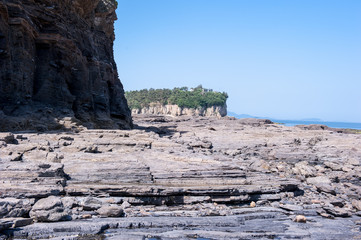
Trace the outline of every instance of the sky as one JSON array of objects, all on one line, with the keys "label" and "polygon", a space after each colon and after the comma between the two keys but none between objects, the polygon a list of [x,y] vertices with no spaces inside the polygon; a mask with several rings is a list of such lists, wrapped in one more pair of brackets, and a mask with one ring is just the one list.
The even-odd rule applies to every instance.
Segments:
[{"label": "sky", "polygon": [[115,26],[115,34],[114,53],[120,79],[126,91],[154,88],[195,87],[201,84],[206,88],[228,93],[228,111],[243,114],[281,119],[294,119],[317,118],[328,121],[361,122],[361,0],[355,0],[127,0],[118,0],[117,19]]}]

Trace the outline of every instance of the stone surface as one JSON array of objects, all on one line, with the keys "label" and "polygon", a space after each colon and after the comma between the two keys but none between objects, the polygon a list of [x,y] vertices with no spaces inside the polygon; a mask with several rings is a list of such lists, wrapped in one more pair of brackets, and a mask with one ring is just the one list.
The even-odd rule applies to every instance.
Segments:
[{"label": "stone surface", "polygon": [[[341,133],[328,129],[307,129],[277,125],[265,120],[237,120],[233,118],[178,117],[134,115],[135,130],[92,130],[82,129],[78,132],[68,132],[62,131],[39,134],[30,132],[12,133],[19,144],[0,144],[0,218],[21,217],[26,218],[29,212],[62,213],[72,218],[71,222],[37,223],[17,229],[12,228],[14,222],[3,227],[3,236],[30,237],[36,239],[53,237],[74,239],[80,234],[109,239],[140,239],[144,238],[173,239],[199,238],[218,239],[296,238],[301,239],[351,239],[360,235],[358,202],[361,191],[359,178],[361,170],[353,159],[361,159],[361,135]],[[294,221],[297,215],[302,215],[307,219],[306,223]],[[22,161],[10,161],[17,154],[22,154]],[[110,218],[117,211],[122,218]],[[332,187],[333,191],[327,191],[321,185]],[[54,199],[45,204],[49,196]],[[351,171],[344,171],[346,165]]]},{"label": "stone surface", "polygon": [[118,78],[116,66],[113,56],[113,45],[114,35],[113,24],[116,17],[115,12],[116,4],[114,0],[48,0],[44,1],[22,0],[1,0],[0,6],[0,130],[17,130],[21,129],[43,131],[54,129],[76,128],[79,122],[89,128],[128,128],[132,126],[130,111],[127,106],[122,85]]}]

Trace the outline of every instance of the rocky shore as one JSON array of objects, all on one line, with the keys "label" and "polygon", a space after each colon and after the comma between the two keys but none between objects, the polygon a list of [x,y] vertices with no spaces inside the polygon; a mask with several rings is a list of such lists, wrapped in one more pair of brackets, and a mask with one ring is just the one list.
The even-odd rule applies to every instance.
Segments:
[{"label": "rocky shore", "polygon": [[361,235],[361,174],[361,135],[344,133],[321,126],[304,127],[290,127],[274,124],[270,120],[249,119],[189,117],[169,117],[137,114],[134,118],[135,130],[91,130],[79,128],[72,131],[0,133],[0,239],[195,239],[359,239]]}]

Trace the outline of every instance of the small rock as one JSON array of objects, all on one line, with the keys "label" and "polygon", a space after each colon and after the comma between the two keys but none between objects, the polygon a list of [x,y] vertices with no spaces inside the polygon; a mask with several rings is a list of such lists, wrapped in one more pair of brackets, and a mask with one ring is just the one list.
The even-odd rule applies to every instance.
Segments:
[{"label": "small rock", "polygon": [[352,205],[356,210],[361,211],[361,201],[359,200],[352,200]]},{"label": "small rock", "polygon": [[18,144],[18,141],[17,141],[12,133],[8,133],[4,135],[0,135],[0,141],[4,141],[7,144]]},{"label": "small rock", "polygon": [[334,206],[341,207],[341,208],[344,207],[344,203],[342,199],[333,199],[330,203]]},{"label": "small rock", "polygon": [[256,204],[253,200],[250,204],[251,209],[252,208],[256,207]]},{"label": "small rock", "polygon": [[334,216],[323,211],[324,212],[317,212],[321,215],[320,216],[330,219],[334,219]]},{"label": "small rock", "polygon": [[101,153],[103,152],[99,151],[97,146],[93,147],[89,147],[83,152],[87,153],[91,153],[98,154],[96,153]]},{"label": "small rock", "polygon": [[99,200],[93,197],[86,197],[80,204],[83,208],[84,210],[89,211],[96,210],[100,208],[101,208],[102,204],[103,203]]},{"label": "small rock", "polygon": [[296,163],[294,168],[292,169],[294,173],[305,177],[314,177],[316,171],[314,167],[308,165],[308,162],[304,161],[301,162],[297,163]]},{"label": "small rock", "polygon": [[15,220],[14,218],[14,223],[12,227],[12,228],[16,228],[25,226],[29,225],[33,223],[33,219],[31,218],[16,218]]},{"label": "small rock", "polygon": [[293,220],[294,222],[305,223],[306,223],[307,220],[305,216],[303,215],[297,215]]},{"label": "small rock", "polygon": [[128,201],[124,201],[121,205],[121,207],[124,209],[132,207],[131,206],[131,205]]},{"label": "small rock", "polygon": [[124,214],[123,208],[117,205],[110,205],[106,206],[103,206],[96,211],[101,217],[122,217]]},{"label": "small rock", "polygon": [[4,230],[8,229],[12,227],[14,223],[11,221],[6,220],[2,219],[0,219],[0,232]]},{"label": "small rock", "polygon": [[333,187],[329,184],[316,184],[316,187],[319,192],[323,192],[333,194],[331,195],[336,195],[336,191],[335,191],[334,187]]},{"label": "small rock", "polygon": [[315,204],[319,204],[322,202],[319,200],[314,199],[310,201],[312,202],[310,203]]},{"label": "small rock", "polygon": [[335,208],[329,207],[323,207],[324,210],[328,213],[336,217],[350,217],[351,215],[351,213],[345,209],[344,208],[334,207]]},{"label": "small rock", "polygon": [[318,184],[331,184],[331,180],[326,176],[317,176],[319,177],[315,177],[307,178],[306,182],[309,184],[315,185]]},{"label": "small rock", "polygon": [[63,203],[62,202],[60,198],[55,196],[50,196],[47,198],[41,199],[35,203],[29,215],[37,221],[42,222],[54,222],[67,220],[71,220],[71,218],[69,214],[64,211]]}]

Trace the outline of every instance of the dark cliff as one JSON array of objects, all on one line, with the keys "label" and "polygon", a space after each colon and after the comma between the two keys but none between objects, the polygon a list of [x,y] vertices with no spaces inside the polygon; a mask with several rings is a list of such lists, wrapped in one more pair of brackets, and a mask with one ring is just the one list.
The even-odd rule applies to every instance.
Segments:
[{"label": "dark cliff", "polygon": [[59,128],[64,119],[78,120],[84,125],[91,128],[130,128],[132,124],[131,115],[124,94],[123,86],[119,80],[113,56],[114,31],[113,26],[116,16],[115,12],[116,4],[114,0],[0,0],[0,130],[35,129],[39,128],[47,130]]}]

